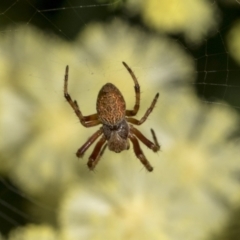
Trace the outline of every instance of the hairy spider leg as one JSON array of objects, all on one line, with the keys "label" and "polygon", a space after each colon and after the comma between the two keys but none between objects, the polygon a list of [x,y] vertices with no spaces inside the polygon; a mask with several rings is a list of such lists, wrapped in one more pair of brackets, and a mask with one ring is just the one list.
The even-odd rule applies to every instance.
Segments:
[{"label": "hairy spider leg", "polygon": [[101,123],[98,119],[98,118],[97,114],[94,114],[87,116],[84,117],[81,112],[78,105],[76,100],[73,101],[71,97],[68,92],[68,74],[69,68],[67,64],[65,72],[64,85],[64,96],[67,101],[73,109],[75,113],[79,119],[82,125],[86,127],[90,127],[95,126]]},{"label": "hairy spider leg", "polygon": [[91,136],[78,150],[76,154],[78,158],[79,157],[83,157],[83,156],[86,151],[95,141],[103,132],[102,133],[102,128],[101,128]]},{"label": "hairy spider leg", "polygon": [[135,128],[131,125],[130,126],[130,131],[144,144],[149,148],[153,150],[155,152],[159,151],[160,150],[160,146],[158,142],[154,131],[153,130],[152,128],[151,131],[153,137],[154,143],[147,139],[139,130]]},{"label": "hairy spider leg", "polygon": [[155,133],[153,129],[151,129],[152,136],[155,144],[159,149],[157,150],[160,150],[160,146],[161,147],[159,143]]},{"label": "hairy spider leg", "polygon": [[152,111],[155,106],[156,103],[159,96],[159,93],[157,93],[154,98],[150,106],[145,113],[143,117],[139,120],[138,120],[134,118],[126,118],[127,121],[131,123],[136,125],[140,125],[145,122],[148,117]]},{"label": "hairy spider leg", "polygon": [[102,148],[100,154],[98,155],[96,159],[92,164],[91,169],[89,167],[90,170],[94,170],[95,167],[98,163],[105,151],[107,146],[107,144],[105,144]]},{"label": "hairy spider leg", "polygon": [[93,170],[98,162],[104,151],[106,147],[105,145],[103,149],[101,152],[102,147],[106,141],[106,140],[105,136],[102,136],[102,137],[97,143],[95,146],[93,151],[89,158],[88,162],[87,164],[89,169],[92,170]]},{"label": "hairy spider leg", "polygon": [[148,161],[144,155],[144,154],[140,147],[139,143],[137,139],[134,135],[130,133],[129,136],[130,139],[133,145],[134,150],[135,154],[137,157],[142,163],[149,172],[153,171],[153,168]]},{"label": "hairy spider leg", "polygon": [[135,102],[134,109],[132,110],[126,110],[126,116],[135,116],[137,113],[139,109],[140,105],[140,86],[134,73],[128,65],[124,62],[122,62],[125,68],[127,69],[133,80],[135,85],[134,84],[135,94]]}]

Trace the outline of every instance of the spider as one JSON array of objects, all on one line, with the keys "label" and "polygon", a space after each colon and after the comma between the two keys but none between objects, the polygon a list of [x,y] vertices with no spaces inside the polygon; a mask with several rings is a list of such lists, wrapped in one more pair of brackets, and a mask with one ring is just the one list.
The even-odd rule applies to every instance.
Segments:
[{"label": "spider", "polygon": [[93,151],[90,156],[87,164],[89,169],[93,170],[104,152],[107,146],[109,150],[118,153],[124,150],[128,150],[130,146],[129,139],[132,142],[134,151],[136,156],[142,163],[149,172],[153,171],[153,168],[146,158],[139,144],[139,140],[149,148],[156,152],[160,150],[160,146],[158,142],[157,138],[153,129],[150,130],[153,138],[153,143],[149,140],[138,130],[131,124],[140,125],[145,122],[155,105],[159,96],[159,93],[156,94],[150,106],[140,120],[133,118],[138,112],[140,105],[140,86],[135,75],[128,65],[124,62],[122,62],[134,81],[135,97],[135,105],[133,110],[126,110],[126,103],[119,89],[111,83],[105,84],[101,89],[98,94],[96,106],[97,113],[86,116],[84,116],[80,110],[77,101],[72,99],[68,92],[68,77],[69,67],[66,65],[64,84],[64,97],[73,109],[75,113],[84,127],[92,127],[102,123],[101,128],[97,131],[80,147],[76,153],[77,157],[82,157],[87,149],[101,136],[100,140],[96,144]]}]

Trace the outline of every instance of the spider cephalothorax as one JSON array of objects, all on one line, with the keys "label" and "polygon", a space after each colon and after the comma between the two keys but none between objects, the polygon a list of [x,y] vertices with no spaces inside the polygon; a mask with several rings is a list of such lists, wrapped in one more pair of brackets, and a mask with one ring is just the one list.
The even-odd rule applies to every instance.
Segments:
[{"label": "spider cephalothorax", "polygon": [[109,150],[113,151],[117,153],[121,152],[121,151],[129,149],[128,134],[129,136],[129,127],[127,121],[124,119],[116,125],[108,125],[104,124],[103,127],[103,133],[105,137],[108,142],[108,146]]},{"label": "spider cephalothorax", "polygon": [[104,85],[99,92],[97,100],[97,113],[87,116],[83,116],[76,101],[73,101],[67,91],[68,73],[68,66],[66,67],[64,89],[64,96],[74,110],[83,126],[90,127],[102,124],[102,127],[89,138],[82,147],[78,150],[76,154],[78,157],[82,157],[84,153],[94,142],[98,137],[102,136],[95,146],[93,151],[89,158],[88,165],[89,169],[93,170],[107,147],[112,151],[117,153],[130,148],[129,139],[132,142],[135,154],[141,161],[148,171],[152,171],[153,169],[141,150],[138,139],[155,152],[161,149],[154,132],[151,128],[154,143],[149,140],[131,124],[139,125],[144,122],[152,111],[160,94],[157,93],[151,105],[147,110],[144,116],[139,120],[131,117],[136,115],[139,109],[140,103],[140,88],[137,79],[132,71],[125,62],[122,62],[132,77],[134,83],[136,102],[133,110],[126,110],[126,104],[124,99],[117,87],[110,83]]}]

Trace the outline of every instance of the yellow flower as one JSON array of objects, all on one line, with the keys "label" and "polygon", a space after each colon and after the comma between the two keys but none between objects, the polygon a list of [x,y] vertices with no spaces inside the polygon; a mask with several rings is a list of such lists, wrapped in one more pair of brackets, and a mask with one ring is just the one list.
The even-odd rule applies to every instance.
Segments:
[{"label": "yellow flower", "polygon": [[183,34],[187,40],[195,44],[205,38],[208,32],[212,31],[217,26],[219,19],[219,15],[216,8],[216,4],[211,3],[210,1],[204,0],[187,0],[183,1],[179,0],[150,0],[146,1],[142,0],[129,0],[128,6],[129,4],[128,10],[131,12],[140,12],[143,18],[145,24],[150,27],[155,29],[160,32],[165,32],[173,34]]},{"label": "yellow flower", "polygon": [[27,227],[20,227],[12,231],[8,239],[9,240],[34,240],[32,239],[39,240],[59,240],[59,238],[55,230],[51,227],[47,225],[40,225],[40,226],[29,224],[31,225],[27,225]]}]

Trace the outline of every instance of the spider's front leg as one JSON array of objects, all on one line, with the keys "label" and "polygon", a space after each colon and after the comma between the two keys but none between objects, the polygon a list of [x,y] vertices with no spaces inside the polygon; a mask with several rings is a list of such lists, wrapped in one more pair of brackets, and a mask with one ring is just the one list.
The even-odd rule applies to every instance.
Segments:
[{"label": "spider's front leg", "polygon": [[134,150],[135,154],[137,157],[142,163],[149,172],[153,171],[153,168],[148,161],[145,156],[143,152],[140,147],[139,143],[137,139],[134,135],[130,133],[129,136],[130,139],[133,145]]},{"label": "spider's front leg", "polygon": [[104,152],[107,146],[107,143],[102,149],[102,147],[106,141],[106,139],[104,135],[97,143],[91,155],[90,156],[87,164],[89,169],[92,170],[94,169]]},{"label": "spider's front leg", "polygon": [[91,136],[82,146],[82,147],[79,148],[76,154],[78,158],[79,157],[82,157],[83,155],[86,151],[96,140],[102,133],[102,128],[101,128]]},{"label": "spider's front leg", "polygon": [[154,143],[149,140],[137,129],[132,126],[134,125],[130,125],[130,131],[143,143],[149,148],[151,149],[155,152],[159,151],[160,150],[160,146],[157,139],[156,135],[153,129],[151,129],[151,131]]},{"label": "spider's front leg", "polygon": [[97,114],[93,114],[88,116],[83,116],[80,110],[76,100],[73,101],[69,93],[68,92],[68,74],[69,68],[67,65],[65,70],[64,87],[64,96],[67,101],[73,109],[75,113],[79,119],[82,125],[86,127],[90,127],[95,126],[101,123],[100,122],[98,119],[98,115]]}]

